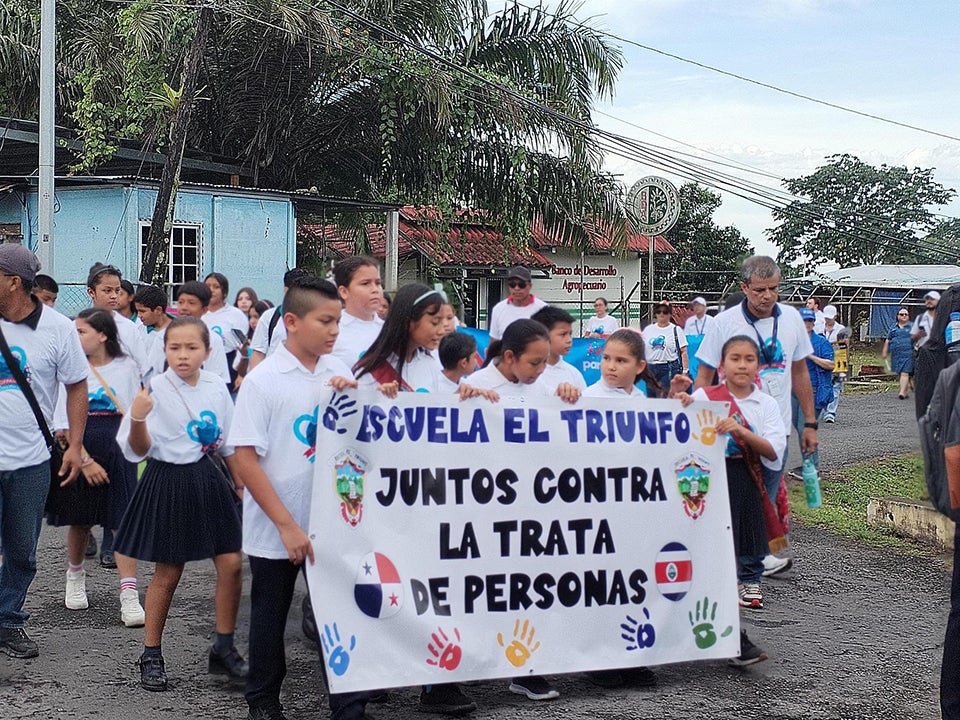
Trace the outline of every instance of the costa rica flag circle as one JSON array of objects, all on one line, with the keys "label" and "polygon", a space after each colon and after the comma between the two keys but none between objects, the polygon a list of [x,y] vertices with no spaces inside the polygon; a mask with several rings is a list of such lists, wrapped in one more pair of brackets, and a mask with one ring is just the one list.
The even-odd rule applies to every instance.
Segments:
[{"label": "costa rica flag circle", "polygon": [[692,563],[691,554],[685,546],[678,542],[670,542],[662,548],[656,559],[655,570],[655,576],[658,589],[663,597],[672,601],[680,601],[690,589],[692,582]]},{"label": "costa rica flag circle", "polygon": [[376,552],[370,552],[359,563],[354,591],[355,601],[359,609],[366,615],[373,618],[386,618],[397,614],[403,606],[403,587],[401,578],[395,566],[386,555]]}]

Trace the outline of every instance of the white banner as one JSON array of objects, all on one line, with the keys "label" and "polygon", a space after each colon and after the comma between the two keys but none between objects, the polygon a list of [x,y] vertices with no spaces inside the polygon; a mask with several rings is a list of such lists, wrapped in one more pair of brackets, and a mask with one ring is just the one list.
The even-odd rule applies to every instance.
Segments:
[{"label": "white banner", "polygon": [[739,619],[723,439],[703,430],[728,414],[723,403],[697,403],[685,409],[676,401],[650,400],[639,403],[587,398],[572,406],[552,398],[534,403],[516,400],[458,402],[455,396],[403,393],[393,401],[376,392],[329,393],[319,403],[315,483],[309,531],[318,562],[306,569],[333,693],[533,674],[551,674],[732,657],[739,653]]}]

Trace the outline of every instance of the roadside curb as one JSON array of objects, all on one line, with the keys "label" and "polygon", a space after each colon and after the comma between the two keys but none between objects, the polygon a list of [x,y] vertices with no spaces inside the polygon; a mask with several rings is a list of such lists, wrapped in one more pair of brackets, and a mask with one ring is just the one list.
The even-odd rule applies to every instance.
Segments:
[{"label": "roadside curb", "polygon": [[867,507],[867,525],[889,529],[899,536],[908,538],[952,552],[954,545],[955,523],[932,507],[929,503],[898,497],[884,497],[882,498],[870,498]]}]

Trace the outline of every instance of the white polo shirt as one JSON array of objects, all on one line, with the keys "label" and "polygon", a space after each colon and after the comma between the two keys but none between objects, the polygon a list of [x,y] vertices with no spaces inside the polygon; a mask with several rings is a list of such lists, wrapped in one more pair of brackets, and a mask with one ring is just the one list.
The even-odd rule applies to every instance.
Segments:
[{"label": "white polo shirt", "polygon": [[697,318],[696,315],[692,315],[686,319],[683,329],[684,333],[688,336],[704,335],[708,327],[712,325],[714,321],[714,317],[705,314],[703,318]]},{"label": "white polo shirt", "polygon": [[696,356],[701,362],[714,368],[720,367],[722,346],[727,340],[738,335],[744,335],[757,342],[761,339],[764,346],[761,350],[759,376],[762,390],[778,401],[781,412],[781,417],[789,435],[792,416],[791,394],[792,390],[792,363],[803,360],[814,351],[798,310],[790,306],[778,303],[779,315],[758,319],[754,318],[743,303],[718,314],[705,335]]},{"label": "white polo shirt", "polygon": [[225,305],[216,311],[207,311],[201,318],[210,330],[221,338],[226,353],[235,351],[241,344],[234,334],[233,329],[240,330],[245,336],[249,328],[249,319],[243,311],[231,305]]},{"label": "white polo shirt", "polygon": [[339,333],[332,354],[343,362],[347,366],[352,368],[363,354],[368,350],[376,339],[384,323],[376,314],[372,321],[366,321],[351,315],[345,311],[341,315],[339,327]]},{"label": "white polo shirt", "polygon": [[[52,429],[55,404],[60,384],[71,385],[85,380],[88,368],[74,321],[34,300],[34,310],[23,321],[12,323],[0,318],[0,327],[13,355],[19,362],[48,424]],[[0,356],[0,425],[3,429],[3,439],[0,443],[0,471],[11,471],[39,464],[49,459],[49,452],[29,404],[2,356]]]},{"label": "white polo shirt", "polygon": [[489,332],[492,339],[501,339],[505,330],[513,321],[520,319],[528,319],[539,310],[546,306],[545,302],[531,295],[531,302],[523,306],[514,305],[510,296],[495,305],[490,315]]},{"label": "white polo shirt", "polygon": [[171,369],[150,379],[150,390],[155,405],[145,420],[152,445],[145,456],[134,452],[129,443],[130,427],[130,414],[125,415],[116,438],[127,460],[138,463],[147,457],[170,463],[185,464],[199,461],[208,450],[217,449],[222,456],[233,455],[233,447],[226,443],[234,411],[232,398],[218,375],[202,370],[196,387],[186,383]]},{"label": "white polo shirt", "polygon": [[583,376],[574,366],[568,363],[561,358],[555,365],[546,364],[546,368],[537,381],[545,386],[551,395],[555,393],[559,385],[564,382],[572,384],[582,391],[586,390],[587,386]]},{"label": "white polo shirt", "polygon": [[582,397],[594,397],[628,399],[638,400],[647,398],[636,386],[632,386],[630,392],[618,387],[611,386],[602,378],[590,386],[582,393]]},{"label": "white polo shirt", "polygon": [[260,317],[250,344],[251,351],[257,351],[267,356],[273,353],[287,338],[286,328],[282,316],[278,319],[271,336],[269,332],[270,322],[280,307],[273,307],[267,309]]},{"label": "white polo shirt", "polygon": [[[252,447],[258,455],[261,466],[282,503],[302,529],[308,529],[314,475],[319,396],[333,376],[354,377],[344,363],[331,355],[322,356],[312,373],[282,345],[245,377],[237,398],[236,411],[229,441],[233,447]],[[273,559],[286,559],[288,555],[276,527],[248,491],[244,497],[243,522],[243,551],[252,556]]]},{"label": "white polo shirt", "polygon": [[[415,392],[438,392],[440,387],[439,380],[442,375],[442,369],[434,356],[425,350],[419,348],[411,361],[405,362],[402,371],[402,379]],[[357,379],[361,387],[368,388],[376,388],[381,384],[371,373],[365,373]],[[398,361],[397,355],[392,355],[387,359],[390,366],[396,368]]]},{"label": "white polo shirt", "polygon": [[117,326],[118,338],[123,352],[134,360],[142,377],[148,374],[151,366],[147,350],[146,329],[142,324],[138,324],[114,310],[112,314]]},{"label": "white polo shirt", "polygon": [[[737,405],[755,433],[771,443],[777,456],[775,460],[760,457],[762,464],[769,469],[776,471],[781,468],[783,461],[783,456],[787,443],[787,433],[779,411],[779,406],[775,399],[755,387],[748,398],[735,398]],[[710,401],[704,389],[700,388],[695,391],[692,396],[694,400],[703,401]],[[733,443],[732,438],[727,434],[728,443]],[[775,503],[775,498],[770,500]]]},{"label": "white polo shirt", "polygon": [[549,397],[553,394],[540,381],[540,377],[533,384],[525,384],[508,380],[494,363],[476,371],[465,379],[468,384],[479,389],[490,389],[495,391],[503,398],[536,397]]}]

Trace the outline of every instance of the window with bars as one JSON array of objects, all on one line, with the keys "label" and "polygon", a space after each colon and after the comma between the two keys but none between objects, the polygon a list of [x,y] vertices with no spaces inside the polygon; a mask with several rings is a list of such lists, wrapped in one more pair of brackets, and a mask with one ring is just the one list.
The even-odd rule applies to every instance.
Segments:
[{"label": "window with bars", "polygon": [[[167,283],[174,288],[185,282],[201,279],[202,256],[201,225],[174,225],[172,229],[168,248],[167,263]],[[140,259],[142,260],[150,228],[149,224],[141,224]]]}]

